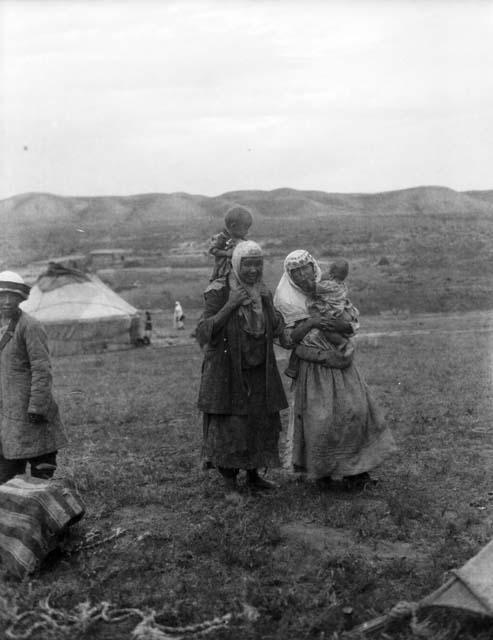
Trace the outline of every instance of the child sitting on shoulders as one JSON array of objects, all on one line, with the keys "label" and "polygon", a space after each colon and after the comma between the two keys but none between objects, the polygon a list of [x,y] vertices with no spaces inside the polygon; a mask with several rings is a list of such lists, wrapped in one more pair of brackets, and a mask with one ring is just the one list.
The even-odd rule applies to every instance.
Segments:
[{"label": "child sitting on shoulders", "polygon": [[225,226],[223,230],[211,238],[209,253],[213,255],[215,259],[214,267],[210,279],[211,282],[216,279],[227,275],[231,270],[231,257],[234,249],[239,242],[245,240],[253,221],[253,217],[249,209],[240,205],[235,205],[226,212],[224,220]]},{"label": "child sitting on shoulders", "polygon": [[[349,339],[354,336],[359,328],[359,311],[351,302],[348,296],[348,288],[345,282],[349,271],[349,263],[344,259],[337,259],[331,265],[328,272],[322,274],[322,279],[315,283],[315,288],[307,303],[307,309],[310,316],[329,320],[337,318],[344,320],[351,324],[351,333],[343,334],[333,331],[314,328],[309,331],[301,341],[300,346],[328,349],[331,345],[339,350],[344,351]],[[288,377],[296,378],[298,370],[298,357],[295,349],[291,353],[288,367],[284,372]]]}]

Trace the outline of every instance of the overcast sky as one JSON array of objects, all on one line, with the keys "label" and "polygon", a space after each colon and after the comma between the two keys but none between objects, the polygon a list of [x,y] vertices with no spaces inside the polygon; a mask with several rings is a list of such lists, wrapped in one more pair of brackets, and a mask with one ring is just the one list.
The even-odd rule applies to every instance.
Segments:
[{"label": "overcast sky", "polygon": [[67,195],[107,195],[182,191],[210,196],[237,189],[271,189],[280,187],[345,192],[370,192],[424,185],[442,185],[457,189],[493,189],[493,2],[408,1],[222,0],[5,1],[0,0],[0,199],[27,191],[43,191]]}]

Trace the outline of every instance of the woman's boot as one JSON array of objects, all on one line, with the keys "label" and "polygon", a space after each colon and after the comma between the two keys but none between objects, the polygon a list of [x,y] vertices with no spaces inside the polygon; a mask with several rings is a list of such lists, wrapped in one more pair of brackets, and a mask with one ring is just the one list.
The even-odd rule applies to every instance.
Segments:
[{"label": "woman's boot", "polygon": [[237,491],[238,489],[236,480],[239,470],[235,468],[230,468],[218,467],[218,471],[219,471],[223,478],[223,482],[226,490],[229,491]]},{"label": "woman's boot", "polygon": [[351,476],[344,476],[343,481],[346,489],[356,491],[360,491],[368,488],[377,485],[378,481],[372,478],[368,472],[364,472]]},{"label": "woman's boot", "polygon": [[247,471],[247,485],[251,488],[257,490],[272,490],[276,488],[275,484],[264,479],[259,476],[257,469],[251,469]]}]

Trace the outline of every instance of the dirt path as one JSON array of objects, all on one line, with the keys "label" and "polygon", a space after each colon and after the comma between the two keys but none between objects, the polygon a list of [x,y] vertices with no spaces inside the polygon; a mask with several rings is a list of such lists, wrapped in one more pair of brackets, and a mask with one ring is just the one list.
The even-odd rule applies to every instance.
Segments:
[{"label": "dirt path", "polygon": [[[363,316],[361,320],[361,329],[357,338],[358,342],[368,342],[377,346],[380,338],[397,338],[403,335],[427,335],[437,332],[442,334],[477,333],[493,332],[493,310],[483,311],[460,313],[412,314],[400,314],[386,313],[376,316]],[[191,321],[185,331],[178,331],[166,326],[158,326],[152,340],[153,347],[165,347],[196,343],[191,335],[199,315],[199,311],[193,310],[189,316],[196,322]],[[278,350],[278,355],[282,359],[287,353],[283,350]]]}]

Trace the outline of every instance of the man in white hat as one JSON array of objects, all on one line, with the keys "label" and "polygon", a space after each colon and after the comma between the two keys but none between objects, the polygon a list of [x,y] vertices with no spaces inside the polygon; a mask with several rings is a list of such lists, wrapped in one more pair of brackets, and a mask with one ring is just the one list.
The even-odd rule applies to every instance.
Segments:
[{"label": "man in white hat", "polygon": [[24,473],[29,462],[32,477],[50,478],[55,471],[57,450],[67,442],[57,405],[52,395],[52,384],[51,367],[46,334],[40,323],[19,308],[19,304],[29,296],[30,288],[16,272],[4,271],[0,273],[0,484],[16,475]]}]

